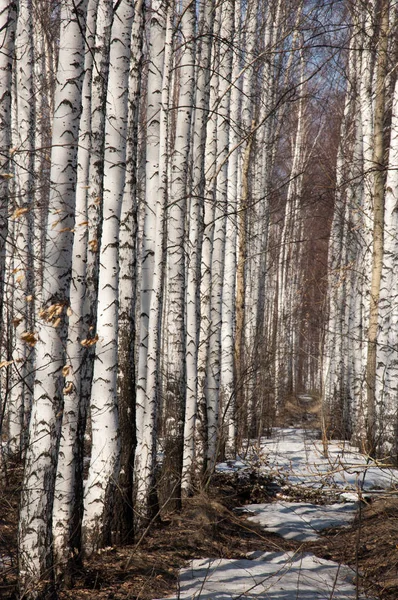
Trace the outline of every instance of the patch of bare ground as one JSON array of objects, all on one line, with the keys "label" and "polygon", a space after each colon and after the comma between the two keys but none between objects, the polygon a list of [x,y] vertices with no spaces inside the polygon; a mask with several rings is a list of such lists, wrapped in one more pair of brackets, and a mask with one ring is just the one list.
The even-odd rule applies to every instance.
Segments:
[{"label": "patch of bare ground", "polygon": [[[302,544],[292,541],[286,541],[254,524],[248,522],[245,516],[234,513],[233,508],[246,503],[272,501],[275,492],[268,480],[253,475],[243,480],[237,475],[233,478],[223,475],[217,475],[208,490],[184,501],[183,510],[178,514],[164,514],[138,545],[108,548],[90,558],[76,576],[73,589],[59,589],[60,600],[151,600],[175,593],[178,572],[190,559],[205,557],[242,558],[252,550],[269,551],[303,550],[314,553],[318,556],[353,566],[361,574],[360,583],[375,598],[382,600],[398,599],[398,499],[394,497],[380,499],[362,509],[360,518],[349,528],[330,530],[316,542]],[[0,493],[0,557],[6,558],[0,569],[0,599],[15,600],[17,575],[16,558],[16,544],[18,485],[10,483]]]},{"label": "patch of bare ground", "polygon": [[305,549],[323,558],[350,565],[359,574],[359,582],[370,597],[377,598],[381,600],[397,600],[398,596],[398,498],[395,494],[390,496],[378,499],[369,504],[364,504],[352,526],[348,527],[328,530],[319,541],[305,544]]},{"label": "patch of bare ground", "polygon": [[276,421],[276,426],[287,427],[312,428],[317,429],[321,429],[321,403],[319,398],[315,396],[303,394],[304,395],[293,395],[286,398],[282,408]]}]

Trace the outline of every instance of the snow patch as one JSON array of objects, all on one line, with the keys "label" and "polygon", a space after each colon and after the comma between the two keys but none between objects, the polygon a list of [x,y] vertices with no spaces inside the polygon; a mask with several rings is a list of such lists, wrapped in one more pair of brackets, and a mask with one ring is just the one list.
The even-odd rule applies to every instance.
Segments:
[{"label": "snow patch", "polygon": [[326,528],[344,526],[353,521],[358,505],[350,504],[318,505],[301,502],[276,502],[271,504],[256,504],[245,506],[243,511],[251,513],[248,520],[259,524],[267,529],[267,531],[275,533],[286,539],[293,539],[299,541],[312,541],[319,538],[318,532]]},{"label": "snow patch", "polygon": [[352,600],[356,599],[355,572],[348,567],[342,566],[334,562],[321,559],[310,554],[280,553],[256,553],[251,554],[252,560],[202,559],[192,560],[190,566],[181,571],[179,594],[168,600],[200,600],[255,600],[330,600]]}]

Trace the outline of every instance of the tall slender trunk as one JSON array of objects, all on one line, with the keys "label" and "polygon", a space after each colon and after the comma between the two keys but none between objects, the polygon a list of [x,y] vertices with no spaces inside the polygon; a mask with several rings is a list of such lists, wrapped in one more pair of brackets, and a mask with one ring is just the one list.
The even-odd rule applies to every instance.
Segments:
[{"label": "tall slender trunk", "polygon": [[149,67],[147,97],[147,125],[145,211],[141,272],[142,276],[140,334],[136,409],[137,425],[137,443],[134,474],[135,482],[135,504],[137,527],[142,528],[148,521],[154,508],[156,441],[156,426],[159,404],[159,381],[161,338],[161,325],[163,301],[165,213],[167,194],[167,159],[168,145],[167,141],[170,61],[172,34],[171,10],[164,1],[153,2],[151,15],[149,58],[151,62]]},{"label": "tall slender trunk", "polygon": [[35,108],[33,88],[33,33],[32,4],[31,0],[24,0],[19,3],[19,12],[16,35],[16,90],[17,94],[16,151],[15,173],[16,183],[16,200],[11,218],[15,221],[13,236],[15,246],[13,272],[14,278],[14,296],[12,320],[15,334],[13,346],[13,382],[11,386],[9,400],[14,419],[10,418],[9,437],[9,447],[12,452],[22,452],[24,445],[25,420],[30,411],[32,397],[33,377],[33,350],[26,345],[21,338],[24,332],[32,330],[32,304],[30,300],[33,295],[33,201],[34,180],[33,178],[35,133]]},{"label": "tall slender trunk", "polygon": [[385,161],[384,126],[386,97],[387,58],[389,23],[389,0],[383,0],[380,7],[380,28],[377,58],[376,93],[374,117],[374,145],[373,156],[374,180],[373,203],[373,249],[372,272],[370,291],[370,303],[368,337],[368,349],[366,369],[367,397],[367,450],[370,455],[374,455],[376,448],[376,367],[377,344],[379,321],[379,309],[380,289],[383,259],[384,205]]},{"label": "tall slender trunk", "polygon": [[119,357],[118,362],[118,404],[121,445],[120,473],[116,492],[113,529],[116,533],[116,542],[125,543],[133,539],[134,527],[133,494],[133,467],[136,442],[135,421],[135,401],[136,397],[135,386],[135,328],[137,261],[137,180],[139,105],[143,56],[142,45],[143,45],[145,4],[144,0],[139,0],[136,4],[132,31],[129,88],[129,118],[127,138],[126,173],[126,180],[121,213],[119,262],[120,268],[118,344]]},{"label": "tall slender trunk", "polygon": [[120,219],[125,180],[126,146],[128,115],[128,87],[131,33],[134,13],[132,3],[128,0],[123,0],[115,6],[111,34],[109,78],[106,108],[103,197],[103,227],[101,239],[97,318],[96,360],[94,366],[90,405],[92,440],[91,459],[85,493],[83,525],[83,547],[85,554],[89,554],[101,546],[112,542],[112,521],[115,489],[120,465],[120,446],[117,401],[119,271],[118,267]]},{"label": "tall slender trunk", "polygon": [[17,3],[10,0],[2,0],[0,4],[0,42],[2,50],[0,57],[0,151],[0,172],[2,176],[0,180],[0,324],[0,340],[3,339],[4,333],[3,305],[4,295],[5,251],[5,246],[7,237],[8,223],[9,197],[8,199],[10,172],[11,126],[11,105],[12,79],[17,8]]},{"label": "tall slender trunk", "polygon": [[56,577],[71,587],[73,580],[74,572],[80,561],[81,539],[81,523],[83,512],[83,467],[84,437],[88,399],[87,388],[84,384],[87,371],[88,349],[81,343],[88,337],[90,324],[84,309],[87,289],[88,220],[87,211],[87,200],[89,164],[91,137],[91,91],[93,60],[93,50],[98,0],[89,0],[87,12],[85,71],[82,94],[82,113],[80,118],[75,220],[72,264],[73,280],[70,290],[70,307],[68,323],[68,337],[66,345],[66,358],[63,373],[65,378],[64,393],[64,400],[53,510],[53,539]]},{"label": "tall slender trunk", "polygon": [[227,0],[220,7],[216,8],[220,24],[219,69],[219,83],[218,87],[219,101],[217,116],[217,167],[215,187],[214,229],[211,262],[210,315],[209,348],[207,360],[207,380],[206,384],[207,396],[207,428],[208,434],[207,457],[207,469],[210,474],[217,458],[218,446],[220,440],[219,431],[220,387],[222,310],[225,255],[225,236],[228,182],[228,164],[230,116],[230,88],[229,83],[232,71],[232,52],[231,45],[234,33],[234,2]]},{"label": "tall slender trunk", "polygon": [[204,169],[208,112],[209,106],[209,94],[211,46],[211,39],[214,11],[214,2],[210,0],[202,0],[200,7],[199,28],[200,32],[197,69],[196,94],[193,125],[192,158],[193,166],[193,172],[189,202],[189,226],[187,246],[187,265],[186,332],[187,336],[186,347],[186,370],[187,374],[186,391],[186,402],[184,433],[184,449],[182,483],[182,487],[185,494],[189,494],[192,489],[192,479],[195,467],[195,433],[198,399],[198,356],[200,321],[200,270],[202,249],[204,194],[205,182]]},{"label": "tall slender trunk", "polygon": [[178,74],[176,81],[178,86],[176,114],[175,138],[170,160],[170,201],[167,212],[167,266],[166,315],[164,327],[168,350],[164,360],[165,388],[165,413],[166,419],[164,472],[167,485],[163,485],[169,496],[175,498],[174,504],[179,508],[181,503],[181,485],[183,457],[186,380],[186,309],[185,228],[187,205],[188,178],[191,138],[191,122],[193,106],[195,50],[195,4],[189,0],[183,0],[181,7],[180,27],[175,34],[182,43],[175,68]]},{"label": "tall slender trunk", "polygon": [[61,3],[61,23],[59,57],[59,68],[57,74],[52,142],[50,211],[46,236],[43,300],[37,334],[32,333],[24,340],[31,345],[36,344],[36,374],[33,404],[29,430],[29,444],[26,451],[26,456],[18,535],[19,557],[19,582],[21,595],[27,598],[50,597],[54,595],[53,580],[52,513],[63,401],[65,350],[71,269],[77,171],[78,136],[81,107],[81,94],[84,71],[84,35],[87,1],[77,3],[66,0]]}]

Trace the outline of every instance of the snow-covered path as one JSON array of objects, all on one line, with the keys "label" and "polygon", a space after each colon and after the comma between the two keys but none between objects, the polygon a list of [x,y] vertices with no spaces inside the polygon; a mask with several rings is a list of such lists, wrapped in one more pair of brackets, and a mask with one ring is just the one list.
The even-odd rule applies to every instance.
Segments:
[{"label": "snow-covered path", "polygon": [[[368,494],[398,486],[398,471],[371,462],[348,443],[335,441],[329,443],[326,456],[322,442],[315,431],[289,428],[274,430],[272,439],[263,438],[259,444],[248,447],[245,456],[236,461],[219,464],[217,468],[218,472],[244,474],[254,468],[276,477],[283,487],[299,489],[304,497],[306,490],[316,491],[327,500],[331,493],[341,501],[333,504],[311,504],[307,502],[290,502],[282,497],[275,503],[249,505],[241,508],[241,512],[247,513],[249,519],[258,523],[269,531],[288,539],[302,541],[315,540],[322,529],[346,525],[354,519],[358,505],[355,501],[364,493]],[[207,559],[192,560],[188,567],[181,571],[178,594],[172,600],[241,600],[333,600],[364,599],[365,595],[359,595],[355,584],[356,574],[351,568],[318,558],[308,553],[265,553],[257,552],[249,554],[245,560]]]},{"label": "snow-covered path", "polygon": [[327,492],[356,492],[359,488],[368,492],[375,490],[388,489],[398,484],[398,470],[384,467],[369,460],[354,447],[346,441],[336,441],[328,442],[327,449],[327,456],[325,456],[323,443],[319,438],[319,432],[312,430],[287,428],[283,429],[275,429],[271,438],[262,438],[260,442],[260,456],[255,455],[254,447],[249,447],[245,458],[239,460],[219,464],[217,469],[222,472],[230,472],[243,471],[251,468],[255,457],[260,470],[281,479],[294,486],[304,488],[314,488]]},{"label": "snow-covered path", "polygon": [[249,556],[247,560],[206,559],[194,560],[190,566],[182,571],[180,578],[180,592],[172,600],[271,600],[353,600],[355,596],[355,587],[352,582],[355,574],[351,569],[320,559],[309,554],[296,554],[290,553],[261,553]]}]

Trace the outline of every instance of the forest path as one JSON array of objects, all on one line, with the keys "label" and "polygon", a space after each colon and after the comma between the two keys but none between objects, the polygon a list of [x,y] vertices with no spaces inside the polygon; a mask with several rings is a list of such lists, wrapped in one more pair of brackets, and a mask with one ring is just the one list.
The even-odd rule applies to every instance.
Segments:
[{"label": "forest path", "polygon": [[[319,539],[321,530],[346,525],[353,521],[360,505],[358,498],[375,495],[398,484],[398,471],[381,467],[371,462],[347,442],[334,441],[327,443],[327,452],[316,429],[276,428],[271,438],[262,438],[259,444],[248,446],[244,457],[218,465],[217,471],[227,474],[246,473],[255,468],[279,482],[279,491],[273,503],[246,505],[237,511],[248,514],[248,519],[263,526],[266,531],[304,544],[297,544],[297,550],[288,552],[250,552],[245,559],[235,560],[209,558],[192,560],[188,567],[181,571],[178,594],[172,599],[231,600],[343,600],[369,598],[357,590],[355,570],[342,564],[320,558],[306,551],[309,542]],[[312,398],[300,401],[313,406]]]}]

